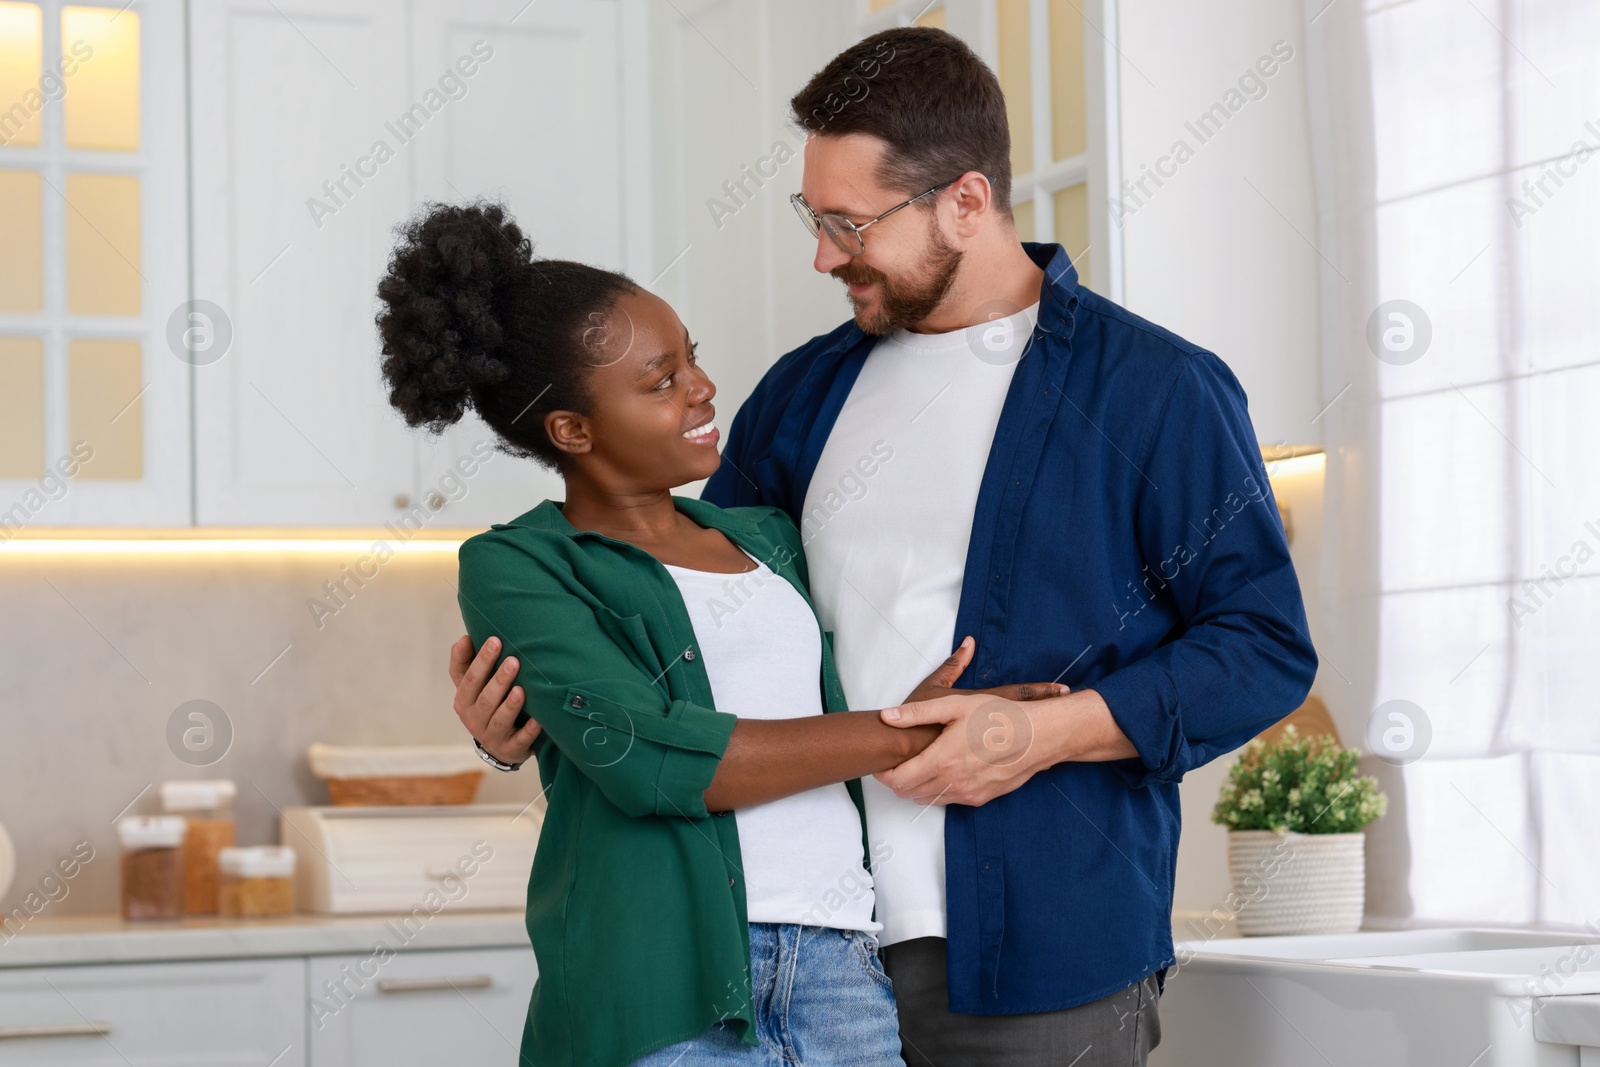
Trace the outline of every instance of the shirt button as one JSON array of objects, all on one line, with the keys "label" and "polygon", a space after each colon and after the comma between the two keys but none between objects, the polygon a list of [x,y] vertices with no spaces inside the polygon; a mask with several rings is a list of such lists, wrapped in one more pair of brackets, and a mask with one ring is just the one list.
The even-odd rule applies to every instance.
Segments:
[{"label": "shirt button", "polygon": [[570,705],[574,708],[581,708],[585,706],[585,699],[580,695],[575,695],[571,698]]},{"label": "shirt button", "polygon": [[713,813],[717,817],[725,817],[730,813],[727,811],[718,811]]},{"label": "shirt button", "polygon": [[735,884],[735,880],[731,875],[728,879],[728,884],[731,889]]},{"label": "shirt button", "polygon": [[683,655],[684,660],[693,662],[696,657],[694,650],[691,647],[690,649],[686,649]]}]

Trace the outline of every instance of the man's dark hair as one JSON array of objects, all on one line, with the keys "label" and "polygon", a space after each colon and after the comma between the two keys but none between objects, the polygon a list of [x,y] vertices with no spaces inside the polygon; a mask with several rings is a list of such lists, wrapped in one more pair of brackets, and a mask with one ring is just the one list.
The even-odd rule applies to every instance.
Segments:
[{"label": "man's dark hair", "polygon": [[995,74],[962,40],[940,29],[902,26],[879,32],[844,50],[791,99],[792,119],[807,132],[831,136],[861,133],[881,138],[887,146],[878,178],[884,184],[913,195],[972,170],[989,177],[997,209],[1011,215],[1010,133],[1004,98]]}]

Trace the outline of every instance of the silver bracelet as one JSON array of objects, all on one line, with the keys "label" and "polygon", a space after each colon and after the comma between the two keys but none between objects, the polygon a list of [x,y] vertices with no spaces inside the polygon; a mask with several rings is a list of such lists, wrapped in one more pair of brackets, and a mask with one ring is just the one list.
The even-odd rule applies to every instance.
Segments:
[{"label": "silver bracelet", "polygon": [[480,757],[487,763],[502,772],[510,772],[518,770],[525,761],[520,761],[513,764],[504,763],[486,751],[478,740],[474,737],[474,745]]}]

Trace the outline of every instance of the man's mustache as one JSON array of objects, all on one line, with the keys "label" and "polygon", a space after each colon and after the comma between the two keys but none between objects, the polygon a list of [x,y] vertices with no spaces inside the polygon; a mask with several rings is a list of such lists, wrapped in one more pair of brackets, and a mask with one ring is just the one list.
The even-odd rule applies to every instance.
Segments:
[{"label": "man's mustache", "polygon": [[849,284],[868,284],[887,280],[886,276],[880,272],[863,264],[851,263],[831,270],[830,275]]}]

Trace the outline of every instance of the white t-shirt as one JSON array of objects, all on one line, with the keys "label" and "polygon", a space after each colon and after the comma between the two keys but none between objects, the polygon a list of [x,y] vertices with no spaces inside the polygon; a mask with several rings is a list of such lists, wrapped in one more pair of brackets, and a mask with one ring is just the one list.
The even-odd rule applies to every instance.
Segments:
[{"label": "white t-shirt", "polygon": [[[824,714],[821,697],[821,635],[815,614],[790,583],[758,561],[755,571],[729,575],[664,565],[678,586],[691,619],[717,710],[752,719],[782,719]],[[882,926],[873,920],[874,894],[872,877],[863,865],[861,816],[842,782],[735,811],[750,922],[793,923],[878,933]]]},{"label": "white t-shirt", "polygon": [[[1031,336],[1039,308],[1036,304],[1015,315],[940,335],[894,331],[874,345],[833,427],[807,491],[802,527],[813,599],[825,628],[833,631],[841,683],[854,710],[897,705],[948,656],[959,636],[954,631],[978,490],[1013,371]],[[944,808],[902,799],[873,778],[862,779],[883,945],[925,936],[946,937]]]}]

